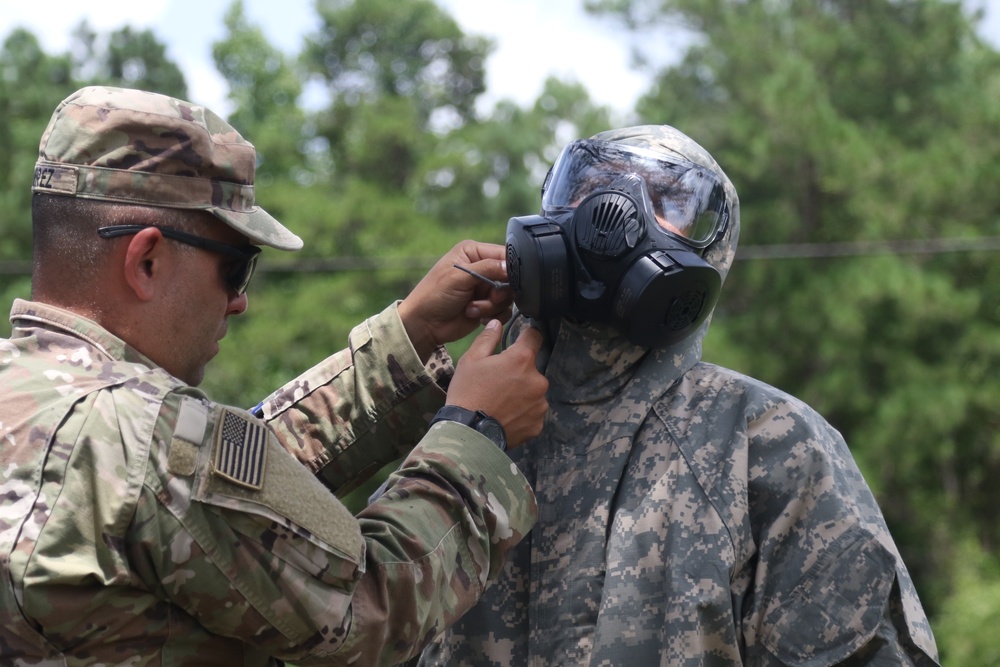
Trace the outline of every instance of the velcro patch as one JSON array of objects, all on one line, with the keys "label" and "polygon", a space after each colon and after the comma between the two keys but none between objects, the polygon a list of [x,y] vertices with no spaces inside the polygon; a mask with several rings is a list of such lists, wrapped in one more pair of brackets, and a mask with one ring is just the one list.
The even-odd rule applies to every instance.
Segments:
[{"label": "velcro patch", "polygon": [[242,414],[223,408],[221,418],[217,426],[216,441],[216,448],[213,474],[223,477],[237,484],[256,490],[262,489],[267,437],[267,427]]}]

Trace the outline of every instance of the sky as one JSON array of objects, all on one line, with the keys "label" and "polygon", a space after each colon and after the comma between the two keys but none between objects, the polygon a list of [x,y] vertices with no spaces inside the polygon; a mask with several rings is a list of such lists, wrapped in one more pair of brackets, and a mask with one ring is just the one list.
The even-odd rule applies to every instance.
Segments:
[{"label": "sky", "polygon": [[[647,78],[630,67],[628,43],[632,37],[610,19],[598,19],[584,13],[581,0],[435,0],[456,19],[465,32],[493,37],[498,45],[487,64],[487,90],[480,107],[488,110],[499,97],[526,104],[535,102],[547,75],[554,74],[581,82],[597,102],[622,110],[629,109],[647,85]],[[37,35],[47,53],[65,52],[72,29],[84,17],[97,32],[107,32],[127,24],[137,28],[149,28],[168,46],[168,55],[183,69],[191,100],[224,114],[228,109],[223,82],[211,60],[211,44],[224,36],[223,16],[231,0],[73,0],[0,0],[0,40],[20,25]],[[249,20],[261,27],[272,44],[290,54],[299,50],[302,36],[318,28],[312,0],[243,0]]]},{"label": "sky", "polygon": [[[635,37],[610,18],[587,15],[582,8],[583,0],[436,0],[456,19],[465,32],[493,37],[498,45],[487,63],[487,92],[480,101],[480,109],[488,110],[498,98],[512,99],[525,106],[536,101],[546,77],[552,74],[582,83],[594,100],[624,115],[648,86],[648,78],[630,65],[630,44]],[[150,29],[167,45],[168,55],[181,67],[187,81],[190,100],[226,115],[230,109],[223,79],[216,73],[211,56],[211,44],[224,36],[223,16],[231,0],[43,0],[0,0],[0,41],[16,27],[25,27],[37,36],[48,53],[61,53],[68,48],[70,32],[84,17],[97,32],[107,32],[126,25]],[[298,52],[302,36],[317,29],[313,0],[243,0],[249,20],[261,27],[272,44],[288,53]],[[983,7],[987,14],[981,26],[983,37],[1000,49],[1000,0],[972,0],[966,5]],[[678,44],[667,40],[657,43],[656,61],[667,62],[679,52]]]}]

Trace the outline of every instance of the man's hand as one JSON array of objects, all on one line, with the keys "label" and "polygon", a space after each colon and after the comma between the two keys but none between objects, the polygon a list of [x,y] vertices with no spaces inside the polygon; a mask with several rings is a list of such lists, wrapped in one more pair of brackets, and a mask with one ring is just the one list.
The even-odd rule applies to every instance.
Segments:
[{"label": "man's hand", "polygon": [[506,281],[505,248],[501,245],[462,241],[438,261],[399,306],[399,314],[409,337],[421,359],[425,362],[436,346],[463,338],[489,319],[497,318],[505,322],[510,316],[513,295],[509,288],[498,289],[464,271],[454,268],[457,263],[493,280]]},{"label": "man's hand", "polygon": [[481,410],[499,421],[506,430],[508,448],[517,447],[541,432],[548,405],[546,397],[549,381],[536,369],[535,358],[543,342],[543,336],[536,328],[528,327],[521,332],[514,344],[499,354],[493,354],[502,336],[502,326],[499,320],[492,320],[460,359],[448,390],[446,403],[472,410]]}]

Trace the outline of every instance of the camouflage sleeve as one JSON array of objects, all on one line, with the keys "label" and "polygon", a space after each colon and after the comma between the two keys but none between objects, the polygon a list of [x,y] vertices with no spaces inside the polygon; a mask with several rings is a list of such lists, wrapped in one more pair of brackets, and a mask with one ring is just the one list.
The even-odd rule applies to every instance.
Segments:
[{"label": "camouflage sleeve", "polygon": [[406,454],[425,433],[430,418],[444,403],[446,386],[454,370],[451,359],[443,347],[437,349],[426,365],[421,362],[410,342],[398,314],[397,303],[356,327],[349,335],[349,348],[336,353],[271,394],[259,407],[263,418],[271,427],[281,445],[312,470],[341,497],[382,467]]},{"label": "camouflage sleeve", "polygon": [[762,647],[783,665],[823,660],[823,664],[888,664],[934,666],[936,649],[931,631],[908,573],[890,535],[876,501],[840,434],[807,405],[789,397],[771,397],[758,417],[751,422],[748,466],[751,531],[757,543],[755,622],[749,624]]},{"label": "camouflage sleeve", "polygon": [[[478,444],[485,439],[468,427],[450,422],[436,424],[425,439],[392,475],[386,492],[357,516],[368,545],[366,574],[357,590],[366,603],[366,615],[355,618],[355,631],[347,643],[350,650],[362,650],[366,643],[378,644],[385,642],[410,655],[417,655],[422,646],[449,627],[472,606],[469,602],[480,597],[488,584],[499,576],[506,553],[525,537],[535,521],[537,506],[529,484],[509,458],[492,443],[487,447],[470,447],[473,437]],[[410,521],[410,530],[424,533],[437,524],[451,526],[435,548],[446,550],[449,557],[427,562],[409,541],[392,536]],[[420,615],[434,621],[415,633],[407,615],[391,613],[401,605],[423,609]],[[461,570],[449,578],[437,570],[450,568],[459,562]],[[486,508],[480,518],[463,508],[482,505]],[[450,484],[434,486],[429,481],[446,476]],[[430,533],[421,537],[427,545],[435,544]],[[419,557],[420,568],[409,565]],[[418,506],[418,498],[427,501]]]},{"label": "camouflage sleeve", "polygon": [[405,661],[478,600],[489,578],[495,577],[504,555],[532,526],[536,509],[530,487],[506,456],[481,434],[458,424],[439,424],[425,437],[396,476],[387,495],[355,518],[320,482],[279,444],[267,425],[245,412],[212,404],[199,397],[186,396],[165,406],[156,441],[151,456],[150,471],[136,510],[130,542],[143,579],[214,634],[237,638],[268,654],[300,664],[394,665]]}]

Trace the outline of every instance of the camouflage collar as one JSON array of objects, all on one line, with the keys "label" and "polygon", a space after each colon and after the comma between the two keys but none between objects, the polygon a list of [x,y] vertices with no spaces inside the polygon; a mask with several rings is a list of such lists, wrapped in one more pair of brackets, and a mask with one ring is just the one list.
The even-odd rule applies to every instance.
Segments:
[{"label": "camouflage collar", "polygon": [[11,308],[10,319],[12,327],[12,338],[29,335],[28,329],[39,328],[62,333],[79,339],[98,349],[111,359],[135,363],[150,367],[157,367],[152,361],[122,340],[112,334],[95,322],[74,312],[44,303],[15,299]]}]

